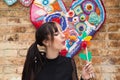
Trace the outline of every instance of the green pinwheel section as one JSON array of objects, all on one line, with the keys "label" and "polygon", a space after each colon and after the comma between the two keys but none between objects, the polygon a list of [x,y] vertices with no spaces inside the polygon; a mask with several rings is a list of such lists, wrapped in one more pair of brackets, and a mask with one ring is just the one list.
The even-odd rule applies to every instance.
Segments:
[{"label": "green pinwheel section", "polygon": [[[87,60],[87,58],[86,54],[82,53],[80,53],[79,56],[81,59],[86,60]],[[92,57],[92,53],[90,52],[88,52],[88,60],[91,61]]]}]

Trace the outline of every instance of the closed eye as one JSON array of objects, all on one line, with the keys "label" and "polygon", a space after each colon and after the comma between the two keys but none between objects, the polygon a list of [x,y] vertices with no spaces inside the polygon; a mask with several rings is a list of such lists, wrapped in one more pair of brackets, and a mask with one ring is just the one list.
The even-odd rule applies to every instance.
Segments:
[{"label": "closed eye", "polygon": [[54,35],[54,36],[58,36],[59,34],[59,32],[55,32]]}]

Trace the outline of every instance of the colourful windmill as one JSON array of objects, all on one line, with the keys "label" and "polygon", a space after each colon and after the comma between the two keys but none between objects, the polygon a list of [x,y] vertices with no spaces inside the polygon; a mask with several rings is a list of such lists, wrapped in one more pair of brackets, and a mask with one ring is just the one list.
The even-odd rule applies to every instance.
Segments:
[{"label": "colourful windmill", "polygon": [[92,53],[90,51],[89,52],[87,47],[90,46],[91,42],[90,44],[90,40],[92,39],[92,36],[87,36],[86,32],[83,32],[81,38],[82,40],[81,45],[81,49],[84,49],[85,51],[85,53],[81,53],[80,51],[79,57],[84,60],[87,60],[88,62],[91,61],[92,57]]}]

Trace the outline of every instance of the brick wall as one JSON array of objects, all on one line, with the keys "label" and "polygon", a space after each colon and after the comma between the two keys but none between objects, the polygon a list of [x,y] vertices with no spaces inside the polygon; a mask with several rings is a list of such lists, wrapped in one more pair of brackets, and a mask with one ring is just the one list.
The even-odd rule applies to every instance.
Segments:
[{"label": "brick wall", "polygon": [[[24,7],[18,2],[10,7],[6,5],[3,1],[4,0],[0,0],[0,80],[15,80],[20,79],[24,61],[26,54],[28,48],[34,40],[34,35],[35,29],[31,23],[30,21],[29,14],[29,8]],[[91,52],[92,50],[93,59],[92,61],[95,69],[96,75],[96,80],[120,80],[120,1],[118,0],[103,0],[106,10],[106,19],[105,23],[96,34],[91,42],[93,43],[89,49]],[[76,55],[74,58],[77,64],[78,74],[80,76],[82,64],[86,63],[82,60]]]}]

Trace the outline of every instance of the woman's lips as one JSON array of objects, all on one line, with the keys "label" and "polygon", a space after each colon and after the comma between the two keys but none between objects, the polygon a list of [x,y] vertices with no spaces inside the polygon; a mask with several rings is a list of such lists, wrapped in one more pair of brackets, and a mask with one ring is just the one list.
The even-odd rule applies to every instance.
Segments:
[{"label": "woman's lips", "polygon": [[62,44],[65,45],[65,41],[63,41]]}]

